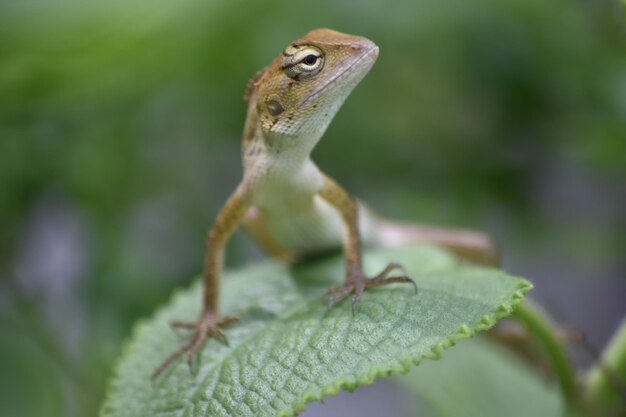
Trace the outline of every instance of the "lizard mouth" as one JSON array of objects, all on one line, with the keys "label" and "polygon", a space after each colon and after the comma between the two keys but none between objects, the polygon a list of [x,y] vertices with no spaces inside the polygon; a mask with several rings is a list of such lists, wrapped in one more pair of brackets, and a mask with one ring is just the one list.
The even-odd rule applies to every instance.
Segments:
[{"label": "lizard mouth", "polygon": [[[378,56],[379,50],[378,46],[368,41],[369,44],[367,48],[351,63],[329,79],[323,84],[314,90],[308,95],[304,99],[301,103],[301,106],[305,105],[310,101],[320,96],[325,91],[334,85],[339,81],[352,73],[353,75],[346,84],[353,86],[361,79],[362,79],[369,70]],[[365,59],[371,59],[371,63],[367,65],[361,65]],[[351,71],[359,66],[358,70],[355,72]]]}]

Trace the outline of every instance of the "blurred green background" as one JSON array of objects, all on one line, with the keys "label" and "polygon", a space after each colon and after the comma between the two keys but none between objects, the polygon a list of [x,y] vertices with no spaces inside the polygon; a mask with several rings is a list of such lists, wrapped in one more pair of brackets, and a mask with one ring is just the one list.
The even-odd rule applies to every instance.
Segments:
[{"label": "blurred green background", "polygon": [[[379,45],[382,53],[373,70],[348,100],[313,155],[317,164],[387,217],[487,230],[501,242],[505,270],[528,277],[537,287],[533,294],[560,322],[583,330],[598,348],[604,344],[626,310],[626,27],[620,2],[604,0],[368,0],[307,2],[222,0],[81,1],[0,1],[0,332],[0,414],[8,416],[95,416],[114,360],[134,321],[147,316],[178,286],[185,285],[201,270],[205,235],[219,207],[241,178],[240,137],[246,110],[242,98],[247,79],[291,41],[318,26],[369,37]],[[229,266],[240,265],[262,256],[245,237],[237,233],[230,247]]]}]

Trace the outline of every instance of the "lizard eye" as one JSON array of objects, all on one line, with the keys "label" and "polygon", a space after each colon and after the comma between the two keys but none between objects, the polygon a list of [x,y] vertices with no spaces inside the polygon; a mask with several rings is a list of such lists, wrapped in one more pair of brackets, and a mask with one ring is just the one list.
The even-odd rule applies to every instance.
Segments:
[{"label": "lizard eye", "polygon": [[302,63],[308,66],[313,66],[316,64],[319,57],[313,54],[309,54],[303,58]]},{"label": "lizard eye", "polygon": [[318,49],[311,46],[307,46],[298,48],[290,46],[284,53],[284,60],[282,69],[284,70],[285,74],[291,78],[298,80],[309,78],[317,74],[322,69],[324,62],[324,58],[322,52]]}]

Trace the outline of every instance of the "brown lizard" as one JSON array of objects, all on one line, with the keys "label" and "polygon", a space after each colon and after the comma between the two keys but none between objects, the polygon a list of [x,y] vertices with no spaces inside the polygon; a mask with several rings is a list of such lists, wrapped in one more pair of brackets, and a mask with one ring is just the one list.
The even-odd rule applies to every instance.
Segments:
[{"label": "brown lizard", "polygon": [[[329,306],[351,294],[353,307],[365,289],[397,282],[414,283],[397,263],[391,263],[374,277],[365,276],[362,265],[362,240],[387,247],[417,241],[436,243],[465,257],[483,263],[492,264],[496,262],[495,249],[489,237],[479,232],[437,228],[391,222],[376,216],[361,203],[356,201],[336,182],[321,171],[310,158],[310,154],[345,99],[371,68],[378,56],[379,48],[369,39],[325,29],[316,29],[288,45],[268,66],[257,73],[249,83],[246,95],[248,110],[243,136],[243,179],[219,213],[209,233],[203,276],[204,280],[203,309],[200,318],[195,322],[172,321],[172,326],[193,329],[191,338],[163,361],[154,373],[155,378],[179,356],[186,355],[190,362],[209,336],[223,337],[223,327],[239,318],[234,316],[221,317],[218,312],[219,283],[227,239],[241,223],[269,254],[286,259],[295,259],[343,245],[346,269],[344,284],[327,289]],[[400,276],[388,276],[394,270],[402,271]]]}]

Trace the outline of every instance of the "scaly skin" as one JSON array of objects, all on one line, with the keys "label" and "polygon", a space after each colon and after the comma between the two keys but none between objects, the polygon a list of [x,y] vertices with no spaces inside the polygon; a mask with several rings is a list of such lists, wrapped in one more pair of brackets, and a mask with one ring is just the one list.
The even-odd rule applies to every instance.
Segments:
[{"label": "scaly skin", "polygon": [[[321,172],[310,158],[310,154],[345,99],[371,68],[378,56],[378,47],[368,39],[325,29],[316,29],[290,44],[265,68],[250,81],[246,95],[248,113],[244,129],[243,146],[244,175],[241,182],[219,213],[209,233],[203,276],[204,280],[203,312],[197,322],[172,322],[173,326],[194,329],[193,337],[168,357],[155,371],[152,377],[157,377],[179,356],[186,355],[189,362],[210,335],[223,337],[222,327],[238,318],[232,316],[221,318],[218,313],[219,284],[226,242],[238,225],[242,224],[270,255],[292,260],[343,245],[346,262],[345,284],[329,288],[328,299],[331,305],[352,293],[352,308],[365,289],[397,282],[413,283],[399,264],[391,263],[372,279],[363,273],[362,264],[361,237],[372,243],[389,246],[418,241],[437,243],[468,258],[485,263],[494,263],[496,259],[494,247],[487,236],[478,232],[442,229],[406,224],[399,224],[381,219],[355,200],[336,182]],[[393,270],[401,270],[401,276],[387,277]]]}]

